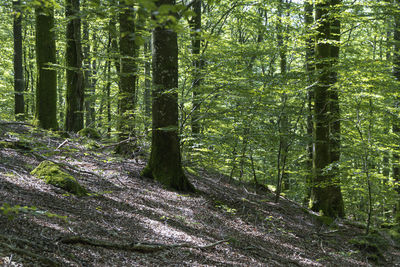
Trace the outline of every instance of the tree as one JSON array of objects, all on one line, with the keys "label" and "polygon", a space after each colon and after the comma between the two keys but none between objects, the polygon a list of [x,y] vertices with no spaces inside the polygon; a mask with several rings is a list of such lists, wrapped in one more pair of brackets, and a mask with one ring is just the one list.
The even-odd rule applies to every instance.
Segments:
[{"label": "tree", "polygon": [[315,68],[314,61],[314,44],[315,40],[314,40],[312,31],[310,30],[314,21],[313,16],[313,10],[314,10],[312,2],[310,0],[306,0],[304,3],[304,14],[305,12],[304,20],[305,26],[307,30],[307,36],[305,42],[306,47],[305,60],[305,67],[307,82],[309,88],[307,91],[307,134],[308,138],[307,147],[307,159],[306,166],[307,170],[306,181],[306,195],[303,202],[305,205],[309,202],[311,195],[311,188],[313,177],[313,162],[313,156],[314,144],[312,136],[313,136],[313,92],[312,85],[314,82],[314,72]]},{"label": "tree", "polygon": [[203,67],[203,61],[200,57],[201,43],[202,14],[202,0],[197,0],[193,5],[193,9],[194,15],[189,22],[191,26],[191,32],[192,40],[191,40],[193,60],[193,73],[192,82],[193,98],[192,105],[193,103],[191,120],[192,134],[197,135],[200,133],[200,117],[199,112],[200,108],[199,91],[202,81],[202,75],[201,71]]},{"label": "tree", "polygon": [[22,24],[22,19],[21,0],[16,0],[18,1],[13,1],[14,9],[14,21],[13,25],[14,39],[14,83],[15,99],[14,112],[16,119],[23,119],[24,115],[24,97],[23,93],[25,85],[24,81],[23,68],[23,57],[22,34],[22,29],[21,22]]},{"label": "tree", "polygon": [[[400,14],[396,13],[394,16],[394,42],[393,65],[393,74],[397,82],[400,82]],[[400,157],[397,151],[394,154],[394,158],[393,177],[397,183],[400,183],[400,170],[399,163]],[[400,134],[400,128],[399,124],[395,122],[393,126],[393,132],[398,135]],[[400,222],[400,201],[399,199],[396,209],[397,212],[396,217],[397,221]],[[400,0],[395,0],[394,3],[395,7],[400,8]],[[395,188],[400,197],[400,185],[396,185]],[[396,102],[396,108],[398,109],[400,106],[399,101],[400,101],[397,97]]]},{"label": "tree", "polygon": [[[177,33],[173,30],[174,25],[170,18],[160,22],[153,31],[153,74],[152,133],[151,154],[148,164],[142,174],[147,177],[153,178],[159,181],[168,187],[182,191],[194,191],[194,187],[190,183],[184,173],[181,164],[181,160],[180,143],[178,133],[178,96],[177,92],[178,84],[178,54]],[[172,8],[175,4],[175,0],[160,0],[155,3],[158,8],[168,5]],[[153,17],[153,19],[160,19],[160,17]]]},{"label": "tree", "polygon": [[81,21],[79,17],[79,13],[80,5],[79,0],[65,0],[65,13],[67,20],[68,18],[66,33],[66,108],[65,131],[72,131],[76,132],[82,129],[84,124],[84,85],[82,69],[82,57],[81,34]]},{"label": "tree", "polygon": [[55,69],[52,69],[52,64],[56,64],[56,42],[54,29],[54,7],[44,1],[40,1],[35,9],[36,23],[36,53],[37,75],[36,102],[36,108],[35,117],[38,125],[45,129],[57,129],[58,126],[56,114],[57,110],[57,73]]},{"label": "tree", "polygon": [[[135,17],[134,6],[127,4],[127,0],[120,0],[120,6],[121,10],[119,15],[120,31],[120,53],[121,57],[120,62],[120,81],[119,104],[119,114],[118,123],[119,139],[123,140],[129,137],[129,135],[133,134],[134,128],[135,91],[137,77],[135,57],[137,53],[137,48],[135,34]],[[124,144],[117,147],[118,153],[124,153],[129,151],[129,146]]]},{"label": "tree", "polygon": [[336,109],[339,105],[335,90],[333,83],[336,75],[332,65],[336,62],[338,55],[339,49],[336,44],[332,45],[330,40],[338,40],[336,35],[340,31],[335,15],[332,11],[339,3],[339,1],[333,0],[321,1],[316,4],[316,19],[318,23],[316,42],[316,59],[317,83],[314,88],[315,106],[314,112],[315,118],[315,155],[314,159],[315,175],[312,209],[316,211],[322,211],[326,216],[335,217],[344,217],[344,208],[342,196],[339,183],[337,181],[338,177],[334,177],[335,173],[329,170],[330,165],[335,163],[338,159],[338,154],[340,151],[335,142],[340,138],[340,133],[337,128],[338,116]]}]

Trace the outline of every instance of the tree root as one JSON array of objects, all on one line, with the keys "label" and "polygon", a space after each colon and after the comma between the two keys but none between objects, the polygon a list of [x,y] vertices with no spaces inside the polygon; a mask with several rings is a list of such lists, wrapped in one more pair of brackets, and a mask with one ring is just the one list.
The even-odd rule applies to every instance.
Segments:
[{"label": "tree root", "polygon": [[29,251],[26,249],[22,249],[18,248],[6,243],[2,242],[0,242],[0,246],[3,247],[4,247],[12,252],[16,253],[20,255],[30,257],[28,258],[34,259],[38,262],[39,262],[45,265],[46,266],[60,266],[62,265],[52,259],[43,256]]},{"label": "tree root", "polygon": [[207,245],[201,246],[197,246],[185,243],[181,244],[174,244],[170,245],[166,244],[150,243],[117,243],[100,240],[96,239],[86,238],[78,236],[68,237],[62,238],[59,242],[61,243],[74,245],[75,244],[79,244],[88,245],[110,249],[124,250],[128,251],[132,251],[144,253],[149,253],[175,248],[186,248],[203,249],[207,249],[215,246],[222,243],[230,241],[228,240],[221,240]]}]

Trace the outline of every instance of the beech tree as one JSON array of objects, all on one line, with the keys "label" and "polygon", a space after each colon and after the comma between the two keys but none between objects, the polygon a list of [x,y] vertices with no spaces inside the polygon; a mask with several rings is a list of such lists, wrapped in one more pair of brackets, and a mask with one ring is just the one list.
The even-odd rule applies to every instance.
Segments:
[{"label": "beech tree", "polygon": [[[120,0],[120,6],[121,10],[119,15],[120,31],[119,43],[121,60],[120,58],[120,83],[119,100],[119,112],[118,123],[119,139],[123,140],[134,134],[134,118],[135,96],[136,79],[137,80],[135,56],[137,56],[137,48],[135,36],[135,17],[134,6],[130,4],[125,0]],[[117,149],[119,153],[129,152],[129,147],[127,144],[119,145]]]},{"label": "beech tree", "polygon": [[335,163],[339,159],[340,151],[337,143],[340,136],[338,106],[337,89],[335,88],[336,74],[332,65],[336,63],[339,51],[338,44],[331,44],[339,39],[337,35],[340,33],[340,25],[337,21],[336,15],[333,11],[340,2],[335,0],[319,1],[316,5],[316,9],[315,16],[317,24],[316,49],[316,60],[317,82],[314,88],[315,100],[315,107],[314,111],[315,121],[315,155],[314,160],[315,174],[312,209],[316,211],[322,211],[324,215],[332,217],[344,217],[344,207],[338,177],[335,177],[335,172],[328,169],[330,165]]},{"label": "beech tree", "polygon": [[36,106],[35,117],[38,125],[45,129],[57,129],[58,125],[56,113],[57,111],[57,74],[56,70],[52,68],[52,64],[56,64],[56,41],[54,29],[54,7],[42,0],[37,5],[35,9],[36,25],[36,53],[37,75],[36,100]]},{"label": "beech tree", "polygon": [[21,0],[16,0],[18,1],[13,1],[14,9],[14,21],[13,25],[14,41],[14,83],[15,99],[14,112],[16,119],[23,119],[25,106],[23,93],[25,89],[24,77],[23,72],[23,57],[22,34],[22,17]]},{"label": "beech tree", "polygon": [[79,17],[79,13],[80,5],[79,0],[65,0],[65,13],[67,20],[68,18],[66,33],[66,101],[66,109],[65,130],[77,132],[83,128],[84,122],[84,83],[82,69],[82,57],[81,34],[81,21]]},{"label": "beech tree", "polygon": [[[181,158],[180,143],[178,133],[178,96],[177,92],[178,84],[178,51],[177,34],[174,30],[173,20],[167,18],[153,17],[153,19],[160,19],[159,23],[153,31],[152,42],[153,40],[153,56],[152,67],[153,79],[152,112],[152,133],[151,152],[149,161],[142,173],[144,176],[152,178],[171,188],[182,191],[194,191],[194,188],[188,180],[183,171],[181,163]],[[160,0],[156,2],[157,9],[168,4],[172,8],[175,4],[175,0]],[[173,15],[171,10],[168,15]]]}]

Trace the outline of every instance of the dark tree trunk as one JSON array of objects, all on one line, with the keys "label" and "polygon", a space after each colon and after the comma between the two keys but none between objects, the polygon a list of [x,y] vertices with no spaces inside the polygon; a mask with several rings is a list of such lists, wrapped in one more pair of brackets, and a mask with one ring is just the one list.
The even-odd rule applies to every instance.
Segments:
[{"label": "dark tree trunk", "polygon": [[54,26],[54,10],[52,6],[46,6],[42,0],[41,3],[35,10],[36,18],[36,51],[37,73],[36,104],[35,118],[38,125],[39,126],[45,129],[57,129],[58,127],[56,112],[57,112],[57,73],[55,69],[51,69],[51,65],[56,63],[56,49],[55,34],[53,30]]},{"label": "dark tree trunk", "polygon": [[13,25],[14,41],[14,81],[15,101],[14,112],[16,120],[23,120],[25,113],[24,108],[25,106],[23,93],[25,89],[23,70],[23,57],[22,34],[22,28],[21,24],[22,22],[22,11],[20,6],[22,1],[18,0],[13,2],[14,8],[14,21]]},{"label": "dark tree trunk", "polygon": [[[332,66],[332,56],[331,51],[335,52],[335,48],[331,50],[332,44],[326,40],[332,40],[332,29],[335,24],[330,17],[330,12],[336,7],[337,1],[332,0],[328,1],[323,1],[316,4],[316,19],[318,23],[317,33],[316,56],[317,83],[314,88],[315,96],[315,107],[314,111],[315,117],[315,155],[314,159],[315,173],[315,178],[313,190],[313,202],[312,209],[315,211],[322,211],[324,215],[332,217],[344,217],[344,208],[342,196],[339,184],[337,179],[334,175],[335,173],[325,169],[336,159],[338,151],[332,150],[336,148],[332,139],[332,122],[338,120],[337,115],[333,115],[331,101],[332,97],[331,92],[334,85],[332,84],[334,73]],[[340,137],[340,132],[335,134]],[[333,28],[333,32],[337,31]]]},{"label": "dark tree trunk", "polygon": [[[137,49],[135,42],[135,25],[134,21],[135,17],[134,7],[126,4],[126,0],[120,0],[120,6],[121,10],[119,15],[120,31],[120,57],[121,55],[120,64],[120,90],[118,99],[119,101],[119,115],[118,122],[119,140],[127,139],[130,135],[134,135],[134,120],[135,98],[135,93],[137,78],[137,73],[136,75],[137,68],[135,60]],[[117,151],[124,154],[129,152],[131,146],[124,144],[117,147]]]},{"label": "dark tree trunk", "polygon": [[66,6],[65,13],[68,20],[66,34],[66,90],[66,112],[65,129],[68,131],[72,131],[77,132],[83,128],[84,120],[84,85],[82,69],[82,58],[81,35],[81,21],[79,17],[79,9],[80,7],[79,0],[66,0],[65,4]]},{"label": "dark tree trunk", "polygon": [[[178,96],[177,92],[178,84],[178,54],[177,33],[173,31],[169,24],[174,23],[171,21],[167,21],[153,29],[153,96],[152,115],[153,119],[152,126],[152,142],[150,159],[147,166],[143,171],[143,175],[159,181],[167,187],[182,191],[194,191],[194,187],[190,183],[184,173],[181,164],[181,160],[180,143],[178,135]],[[175,0],[160,0],[156,2],[157,7],[164,5],[175,5]]]}]

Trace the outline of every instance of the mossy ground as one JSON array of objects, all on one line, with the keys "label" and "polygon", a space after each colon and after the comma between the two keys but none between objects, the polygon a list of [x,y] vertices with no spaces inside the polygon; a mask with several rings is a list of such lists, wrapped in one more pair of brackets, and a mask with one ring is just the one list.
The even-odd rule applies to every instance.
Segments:
[{"label": "mossy ground", "polygon": [[101,138],[101,137],[100,133],[96,130],[92,128],[84,128],[79,131],[78,130],[78,135],[79,135],[83,137],[88,137],[96,140],[100,140]]},{"label": "mossy ground", "polygon": [[59,166],[52,162],[48,161],[44,161],[39,164],[39,166],[30,173],[43,180],[48,184],[61,188],[71,193],[79,196],[83,196],[87,194],[86,189],[79,184],[76,179],[67,173],[61,170]]}]

